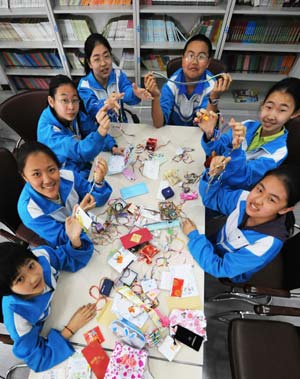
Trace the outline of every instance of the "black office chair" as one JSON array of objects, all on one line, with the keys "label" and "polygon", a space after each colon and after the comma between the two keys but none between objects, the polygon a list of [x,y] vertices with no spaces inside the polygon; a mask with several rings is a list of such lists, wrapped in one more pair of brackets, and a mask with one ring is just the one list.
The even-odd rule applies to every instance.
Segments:
[{"label": "black office chair", "polygon": [[230,322],[228,333],[228,344],[231,370],[233,379],[286,379],[291,378],[296,379],[300,379],[300,328],[285,322],[275,321],[235,319]]},{"label": "black office chair", "polygon": [[0,148],[0,176],[2,184],[0,187],[0,222],[4,224],[9,231],[0,228],[0,235],[6,239],[15,242],[14,236],[17,236],[24,244],[28,244],[32,246],[46,245],[47,243],[30,229],[23,224],[18,214],[17,205],[18,200],[24,185],[24,182],[17,169],[17,163],[12,153],[8,150],[4,148]]},{"label": "black office chair", "polygon": [[300,294],[292,290],[300,288],[300,278],[298,269],[300,266],[300,257],[298,250],[300,243],[300,232],[287,240],[282,249],[275,259],[252,277],[248,283],[242,284],[235,284],[226,278],[221,280],[223,284],[229,286],[229,290],[216,295],[209,300],[215,301],[234,300],[241,300],[254,305],[252,311],[236,309],[217,314],[215,317],[221,321],[227,322],[234,318],[239,317],[243,318],[248,316],[259,315],[270,316],[281,315],[300,316],[300,309],[292,307],[270,305],[274,297],[289,299],[300,298]]},{"label": "black office chair", "polygon": [[286,128],[288,131],[287,143],[288,151],[288,155],[284,163],[289,164],[295,164],[300,165],[300,156],[299,152],[300,140],[300,117],[299,117],[292,119],[286,124]]},{"label": "black office chair", "polygon": [[[214,75],[227,72],[227,68],[225,64],[221,61],[217,59],[213,58],[211,58],[210,63],[208,67],[208,70]],[[180,68],[181,68],[182,64],[182,57],[177,57],[172,59],[167,63],[167,67],[166,69],[168,78],[170,78],[172,74]]]},{"label": "black office chair", "polygon": [[19,147],[22,141],[37,141],[37,136],[36,134],[38,121],[41,113],[48,103],[47,104],[48,90],[34,90],[22,92],[12,96],[0,104],[0,118],[12,129],[20,136],[15,148]]}]

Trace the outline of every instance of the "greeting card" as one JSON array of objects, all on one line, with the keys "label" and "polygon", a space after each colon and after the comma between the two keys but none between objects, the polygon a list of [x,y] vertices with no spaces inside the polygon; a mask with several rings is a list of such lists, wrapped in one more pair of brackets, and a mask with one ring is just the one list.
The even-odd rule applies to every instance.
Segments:
[{"label": "greeting card", "polygon": [[131,263],[137,259],[135,255],[130,252],[130,251],[124,248],[120,248],[108,261],[108,264],[120,273]]}]

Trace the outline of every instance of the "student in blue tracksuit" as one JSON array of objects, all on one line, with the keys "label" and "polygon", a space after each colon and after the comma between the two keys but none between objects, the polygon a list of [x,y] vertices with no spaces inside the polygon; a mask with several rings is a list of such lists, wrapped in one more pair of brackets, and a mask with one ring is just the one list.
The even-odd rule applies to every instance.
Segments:
[{"label": "student in blue tracksuit", "polygon": [[[222,174],[222,183],[235,188],[250,189],[255,183],[263,177],[266,172],[279,166],[287,156],[287,132],[284,126],[288,120],[296,117],[300,115],[300,79],[291,77],[282,80],[271,87],[264,100],[261,107],[260,116],[258,121],[246,121],[242,123],[236,123],[232,118],[230,124],[232,126],[227,133],[222,134],[219,138],[215,138],[216,114],[204,111],[199,113],[196,119],[204,133],[201,142],[203,148],[208,157],[214,150],[217,155],[231,155],[231,160],[228,164],[228,169]],[[233,166],[236,167],[236,172],[233,171]]]},{"label": "student in blue tracksuit", "polygon": [[[201,196],[204,205],[228,216],[226,223],[218,233],[214,243],[210,242],[205,235],[198,232],[194,223],[188,219],[183,222],[183,231],[188,237],[188,247],[192,255],[204,271],[216,277],[227,277],[237,283],[248,281],[254,273],[261,269],[277,256],[290,233],[294,224],[295,219],[292,211],[293,207],[300,199],[300,188],[299,167],[290,167],[286,165],[270,171],[266,175],[250,192],[243,190],[234,190],[220,185],[220,181],[216,179],[208,186],[209,173],[205,172],[199,186]],[[211,168],[210,175],[215,174],[223,169],[230,158],[221,157],[223,164],[221,168],[219,163]]]},{"label": "student in blue tracksuit", "polygon": [[[182,67],[173,74],[167,83],[164,84],[160,93],[154,74],[149,72],[144,79],[145,88],[150,92],[153,98],[152,103],[152,115],[153,125],[158,128],[166,124],[188,126],[193,126],[193,122],[197,111],[203,108],[207,108],[213,111],[217,111],[218,102],[221,94],[229,88],[231,80],[230,75],[225,73],[216,80],[208,69],[212,52],[212,45],[210,40],[203,34],[197,34],[189,39],[186,43],[183,52],[182,63]],[[171,81],[181,82],[182,84]]]},{"label": "student in blue tracksuit", "polygon": [[[108,113],[111,121],[115,122],[119,121],[124,122],[128,122],[123,108],[124,104],[133,105],[137,104],[142,100],[146,100],[152,98],[148,91],[142,88],[137,87],[136,83],[131,83],[124,72],[117,68],[113,68],[112,61],[112,49],[107,39],[103,35],[96,33],[92,33],[87,39],[84,46],[85,54],[85,68],[86,76],[81,79],[78,86],[78,91],[88,113],[94,119],[98,111],[102,108],[105,103],[111,109]],[[116,101],[120,102],[119,106],[115,106]]]},{"label": "student in blue tracksuit", "polygon": [[63,75],[57,75],[51,79],[49,86],[48,106],[42,113],[38,122],[37,137],[38,141],[45,144],[53,150],[57,156],[61,164],[61,168],[73,170],[81,174],[84,178],[88,177],[91,166],[91,161],[102,151],[109,151],[113,154],[123,154],[124,148],[118,146],[114,138],[108,132],[110,125],[110,121],[107,115],[107,107],[103,107],[96,115],[97,122],[93,121],[87,114],[79,110],[79,106],[80,100],[78,96],[77,89],[71,79]]},{"label": "student in blue tracksuit", "polygon": [[54,249],[48,246],[41,246],[31,251],[24,246],[10,242],[0,243],[0,293],[2,297],[2,309],[5,326],[14,342],[13,349],[15,356],[23,361],[34,371],[44,371],[62,362],[74,353],[74,349],[68,340],[83,326],[89,322],[96,314],[95,304],[88,304],[81,307],[76,311],[62,330],[51,329],[45,338],[40,335],[45,321],[50,313],[51,302],[56,286],[59,273],[62,270],[73,272],[77,271],[88,264],[93,252],[93,245],[86,235],[81,234],[81,227],[78,221],[73,216],[66,219],[66,230],[69,240],[66,244]]},{"label": "student in blue tracksuit", "polygon": [[111,195],[112,189],[108,183],[104,180],[107,170],[107,163],[101,158],[95,167],[93,191],[90,193],[93,185],[78,174],[69,170],[59,170],[59,162],[55,154],[47,146],[37,142],[28,142],[21,146],[17,156],[18,169],[26,182],[19,199],[18,204],[18,212],[23,223],[47,241],[51,246],[55,247],[67,243],[68,239],[64,225],[66,217],[72,214],[74,205],[79,203],[81,207],[86,211],[96,206],[104,205]]}]

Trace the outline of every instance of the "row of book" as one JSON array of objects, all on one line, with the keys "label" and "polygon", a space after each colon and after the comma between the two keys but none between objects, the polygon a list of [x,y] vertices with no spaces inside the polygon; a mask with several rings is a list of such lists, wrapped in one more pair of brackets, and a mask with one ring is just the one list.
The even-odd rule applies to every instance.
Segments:
[{"label": "row of book", "polygon": [[179,26],[175,21],[175,20],[170,17],[159,18],[158,16],[154,18],[141,19],[140,23],[141,23],[141,43],[154,42],[178,42],[187,40],[184,34],[180,29]]},{"label": "row of book", "polygon": [[299,7],[300,5],[300,0],[236,0],[236,5],[246,5],[253,6],[272,7]]},{"label": "row of book", "polygon": [[177,57],[179,55],[159,54],[144,54],[141,58],[142,63],[147,70],[150,71],[166,71],[166,69],[168,62],[172,59]]},{"label": "row of book", "polygon": [[103,34],[108,40],[113,41],[133,41],[134,35],[133,23],[133,19],[131,18],[119,17],[121,18],[115,18],[109,20],[109,21],[104,28],[103,33]]},{"label": "row of book", "polygon": [[296,54],[242,54],[225,54],[222,56],[222,60],[228,68],[229,72],[260,73],[274,73],[285,74],[287,75],[290,71],[294,63],[296,58]]},{"label": "row of book", "polygon": [[239,18],[231,21],[227,37],[227,42],[236,42],[259,43],[271,43],[294,44],[298,44],[300,40],[300,24],[298,19],[292,19],[286,20],[273,18],[272,20],[260,19],[252,20]]},{"label": "row of book", "polygon": [[21,77],[15,76],[11,78],[12,80],[13,85],[15,86],[17,90],[38,89],[47,89],[49,88],[49,84],[50,78],[38,77]]},{"label": "row of book", "polygon": [[57,22],[58,23],[61,34],[64,41],[85,41],[87,37],[91,34],[90,25],[89,27],[90,19],[84,18],[79,19],[77,18],[73,18],[71,19],[58,19]]},{"label": "row of book", "polygon": [[10,0],[6,1],[8,3],[8,7],[11,8],[38,8],[45,7],[45,0]]},{"label": "row of book", "polygon": [[56,3],[57,6],[102,6],[100,5],[109,6],[115,6],[119,5],[123,6],[132,4],[132,0],[57,0]]},{"label": "row of book", "polygon": [[191,30],[189,34],[189,37],[193,36],[193,35],[201,33],[208,37],[212,43],[216,43],[219,37],[222,25],[222,20],[221,18],[211,19],[210,17],[200,16],[196,21]]},{"label": "row of book", "polygon": [[41,20],[33,19],[22,19],[17,21],[7,22],[0,22],[0,40],[19,41],[53,41],[54,39],[52,28],[49,22]]},{"label": "row of book", "polygon": [[3,51],[2,54],[3,60],[6,67],[18,67],[31,68],[31,67],[35,68],[39,67],[58,68],[62,68],[62,64],[60,59],[58,53],[50,52],[31,52],[23,53],[25,52],[7,51]]},{"label": "row of book", "polygon": [[219,1],[217,0],[140,0],[141,5],[142,4],[149,5],[177,5],[182,6],[182,5],[186,6],[193,5],[199,6],[197,5],[210,5],[208,6],[214,5],[212,6],[217,5]]}]

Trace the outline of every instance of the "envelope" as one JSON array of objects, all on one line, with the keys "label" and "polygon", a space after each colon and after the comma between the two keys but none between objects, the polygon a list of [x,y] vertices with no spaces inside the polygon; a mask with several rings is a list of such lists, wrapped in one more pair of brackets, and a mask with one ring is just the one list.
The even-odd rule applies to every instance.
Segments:
[{"label": "envelope", "polygon": [[142,228],[133,232],[120,237],[121,242],[124,248],[129,249],[138,245],[142,244],[151,240],[152,239],[152,235],[150,231],[146,228]]}]

